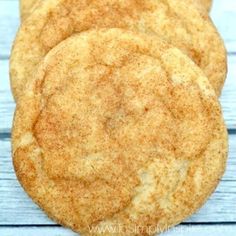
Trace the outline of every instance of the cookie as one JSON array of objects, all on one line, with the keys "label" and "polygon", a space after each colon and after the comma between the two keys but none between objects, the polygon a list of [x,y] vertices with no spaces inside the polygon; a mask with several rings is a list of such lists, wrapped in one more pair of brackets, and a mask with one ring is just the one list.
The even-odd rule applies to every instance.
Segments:
[{"label": "cookie", "polygon": [[210,11],[212,4],[212,0],[199,0],[202,5],[209,11]]},{"label": "cookie", "polygon": [[20,14],[21,20],[24,20],[30,13],[33,8],[33,7],[37,0],[20,0]]},{"label": "cookie", "polygon": [[223,42],[211,22],[206,12],[200,11],[184,1],[168,0],[130,0],[126,1],[120,0],[75,1],[61,0],[56,1],[51,0],[42,1],[22,25],[18,33],[12,50],[10,71],[11,77],[11,83],[14,96],[17,99],[24,90],[25,85],[33,76],[38,65],[50,49],[71,35],[85,31],[92,28],[109,27],[125,28],[131,30],[145,33],[149,35],[158,35],[183,51],[201,67],[209,79],[217,94],[219,95],[225,79],[226,73],[226,54]]},{"label": "cookie", "polygon": [[198,10],[205,12],[207,9],[208,14],[210,10],[211,10],[212,0],[196,0],[198,1],[194,0],[182,0],[180,1],[185,1],[186,4],[194,5]]},{"label": "cookie", "polygon": [[216,187],[224,171],[227,152],[227,133],[221,114],[220,106],[214,91],[201,70],[186,56],[179,50],[157,38],[119,29],[97,29],[73,35],[54,47],[41,62],[33,78],[28,84],[24,94],[19,98],[14,119],[12,140],[13,144],[13,158],[16,175],[27,193],[51,218],[77,232],[96,236],[105,229],[105,235],[148,235],[165,230],[181,221],[199,209]]},{"label": "cookie", "polygon": [[[31,12],[35,3],[41,0],[20,0],[20,6],[21,20],[24,20]],[[206,9],[209,11],[211,6],[212,2],[211,0],[199,0],[198,1],[194,0],[190,0],[192,2],[197,2],[199,1],[201,5]],[[188,1],[190,1],[188,0],[186,0]]]}]

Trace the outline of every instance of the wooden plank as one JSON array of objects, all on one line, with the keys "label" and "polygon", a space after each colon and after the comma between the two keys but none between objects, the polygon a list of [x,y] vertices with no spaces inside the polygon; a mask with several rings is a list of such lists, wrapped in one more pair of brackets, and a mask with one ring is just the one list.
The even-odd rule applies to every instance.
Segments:
[{"label": "wooden plank", "polygon": [[[220,225],[181,225],[177,226],[170,230],[162,234],[164,236],[187,236],[191,235],[192,236],[212,236],[212,235],[216,236],[220,236],[224,235],[229,236],[234,236],[236,231],[236,224],[224,224]],[[78,235],[70,230],[59,226],[49,227],[46,226],[42,227],[37,227],[33,226],[29,227],[23,226],[25,227],[11,227],[3,226],[5,227],[0,227],[0,235],[7,236],[33,236],[31,235],[38,236],[42,236],[40,235],[49,236],[74,236]]]},{"label": "wooden plank", "polygon": [[17,30],[19,25],[19,1],[14,1],[2,0],[4,1],[0,1],[0,30],[1,34],[0,39],[0,58],[8,58],[10,54],[11,46],[15,36]]},{"label": "wooden plank", "polygon": [[236,91],[236,69],[235,71],[236,65],[236,55],[232,55],[228,56],[228,73],[226,81],[221,95],[220,100],[222,107],[224,116],[228,129],[235,129],[236,127]]},{"label": "wooden plank", "polygon": [[[11,129],[12,119],[15,107],[12,96],[10,90],[8,67],[8,60],[0,60],[0,69],[1,73],[0,90],[0,132],[10,132]],[[229,70],[228,77],[226,81],[224,89],[221,97],[221,101],[225,119],[228,129],[235,129],[236,127],[236,83],[235,81],[236,77],[236,55],[229,55]]]},{"label": "wooden plank", "polygon": [[1,72],[0,86],[0,132],[10,132],[11,128],[11,125],[13,117],[15,107],[15,103],[14,103],[10,88],[9,73],[9,61],[7,60],[0,60],[0,74]]},{"label": "wooden plank", "polygon": [[235,236],[236,228],[236,224],[228,225],[220,224],[222,225],[180,225],[174,228],[163,234],[163,236],[174,236],[178,235],[179,236],[212,236],[224,236],[222,235],[231,236]]},{"label": "wooden plank", "polygon": [[[16,179],[13,169],[11,157],[10,143],[10,139],[2,137],[0,140],[0,213],[0,225],[43,225],[41,224],[50,225],[54,225],[55,223],[48,219],[46,215],[36,206],[23,190],[22,188]],[[185,222],[236,222],[236,174],[236,135],[230,135],[230,150],[227,170],[220,184],[214,193],[200,211]]]},{"label": "wooden plank", "polygon": [[219,0],[214,0],[213,2],[213,6],[211,12],[211,16],[218,30],[222,36],[225,42],[226,46],[228,52],[236,52],[236,32],[232,26],[236,20],[236,16],[235,12],[236,6],[236,1],[234,0],[223,0],[225,1]]},{"label": "wooden plank", "polygon": [[[236,4],[235,0],[228,0],[224,1],[220,0],[214,0],[214,4],[211,13],[214,22],[225,41],[227,48],[229,52],[236,52],[236,32],[232,26],[232,22],[236,22],[235,5]],[[11,46],[15,36],[15,34],[19,25],[19,12],[18,1],[0,0],[0,29],[1,35],[5,35],[0,37],[0,58],[8,58],[10,53]]]},{"label": "wooden plank", "polygon": [[29,227],[9,227],[4,226],[6,227],[0,227],[0,235],[5,236],[43,236],[77,236],[79,235],[75,233],[70,230],[59,226],[51,227],[45,227],[47,226],[41,227],[37,227],[33,226]]}]

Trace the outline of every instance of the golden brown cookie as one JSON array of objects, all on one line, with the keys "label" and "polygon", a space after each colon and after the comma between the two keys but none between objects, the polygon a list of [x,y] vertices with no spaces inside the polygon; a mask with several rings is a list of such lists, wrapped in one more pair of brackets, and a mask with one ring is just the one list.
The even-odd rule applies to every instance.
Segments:
[{"label": "golden brown cookie", "polygon": [[23,20],[30,14],[32,10],[34,5],[38,0],[20,0],[20,14],[21,20]]},{"label": "golden brown cookie", "polygon": [[78,232],[99,235],[99,230],[107,230],[106,235],[114,235],[112,229],[120,235],[151,235],[178,223],[196,211],[206,200],[216,187],[224,171],[227,154],[227,134],[216,95],[202,71],[186,56],[178,49],[165,43],[157,38],[117,29],[100,29],[73,35],[55,47],[45,57],[25,90],[25,94],[19,98],[15,114],[12,138],[14,165],[17,176],[25,190],[30,196],[52,219]]},{"label": "golden brown cookie", "polygon": [[205,11],[200,11],[195,7],[185,1],[167,0],[99,0],[93,1],[83,0],[79,1],[75,0],[49,0],[42,1],[22,25],[17,35],[11,57],[11,83],[14,96],[17,99],[25,88],[25,84],[32,78],[38,65],[50,49],[54,47],[63,40],[75,33],[82,32],[91,28],[106,27],[111,27],[126,28],[135,31],[143,32],[149,35],[158,35],[182,50],[201,67],[209,79],[217,94],[219,95],[225,79],[226,73],[226,54],[223,42],[214,27]]},{"label": "golden brown cookie", "polygon": [[[35,3],[41,0],[20,0],[20,8],[21,16],[21,20],[24,20],[31,12]],[[192,2],[197,2],[199,1],[202,6],[209,11],[211,7],[212,1],[210,0],[190,0]],[[188,1],[189,1],[189,0],[185,0]]]},{"label": "golden brown cookie", "polygon": [[[198,10],[205,12],[207,9],[208,14],[211,9],[212,1],[213,0],[183,0],[181,1],[185,1],[186,4],[194,5]],[[40,1],[42,0],[38,0]]]}]

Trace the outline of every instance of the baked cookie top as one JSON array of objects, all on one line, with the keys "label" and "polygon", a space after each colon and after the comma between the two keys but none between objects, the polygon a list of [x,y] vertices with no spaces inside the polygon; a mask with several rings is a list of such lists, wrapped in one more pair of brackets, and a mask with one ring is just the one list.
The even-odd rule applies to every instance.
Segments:
[{"label": "baked cookie top", "polygon": [[113,27],[122,28],[145,33],[149,35],[157,35],[180,49],[195,61],[194,62],[202,68],[216,92],[219,95],[225,79],[226,73],[226,55],[223,43],[215,28],[210,20],[206,11],[201,11],[193,4],[184,0],[115,0],[99,0],[93,1],[83,0],[79,1],[75,0],[49,0],[40,2],[30,16],[24,21],[19,30],[12,50],[10,71],[11,75],[11,83],[14,96],[17,99],[25,88],[27,81],[32,79],[38,65],[50,49],[54,47],[63,40],[75,33],[79,33],[92,28],[107,27]]},{"label": "baked cookie top", "polygon": [[31,12],[34,7],[34,5],[40,0],[21,0],[19,1],[20,3],[20,14],[21,20],[27,19],[26,18]]},{"label": "baked cookie top", "polygon": [[107,225],[106,235],[112,235],[108,228],[114,226],[115,233],[122,235],[151,235],[178,223],[196,211],[205,201],[213,191],[223,173],[227,154],[227,136],[218,101],[214,91],[201,70],[186,56],[179,50],[157,38],[119,29],[99,29],[73,35],[56,46],[46,55],[35,72],[35,78],[28,83],[25,93],[18,100],[14,121],[12,138],[13,146],[13,158],[16,175],[27,193],[51,218],[75,231],[95,235]]},{"label": "baked cookie top", "polygon": [[[20,0],[20,6],[21,20],[23,20],[28,16],[29,16],[32,11],[35,7],[36,3],[37,3],[42,0]],[[187,1],[196,2],[201,4],[198,4],[202,6],[209,11],[211,7],[212,3],[212,1],[210,0],[184,0]]]}]

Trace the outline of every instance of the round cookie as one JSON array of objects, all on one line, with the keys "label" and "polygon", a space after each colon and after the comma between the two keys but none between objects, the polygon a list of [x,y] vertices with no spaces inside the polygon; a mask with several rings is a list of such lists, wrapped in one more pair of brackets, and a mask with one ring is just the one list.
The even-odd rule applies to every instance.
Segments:
[{"label": "round cookie", "polygon": [[[227,154],[227,133],[221,114],[221,110],[214,91],[201,70],[186,56],[179,50],[157,38],[119,29],[102,29],[89,31],[69,37],[51,50],[40,64],[34,78],[28,84],[24,95],[19,98],[14,119],[12,140],[13,144],[13,158],[16,175],[27,193],[50,217],[59,223],[81,233],[96,235],[105,227],[108,231],[105,235],[151,235],[178,223],[199,209],[216,187],[224,171]],[[109,232],[111,226],[116,232]]]},{"label": "round cookie", "polygon": [[73,0],[48,0],[40,2],[32,13],[23,23],[18,33],[12,50],[10,71],[11,77],[11,83],[14,96],[17,99],[24,90],[25,85],[33,76],[38,65],[50,49],[54,47],[63,40],[75,33],[79,33],[92,28],[109,27],[125,28],[131,30],[145,33],[149,35],[158,35],[183,51],[201,67],[209,79],[217,94],[219,95],[225,79],[226,73],[226,55],[224,45],[214,26],[211,22],[206,11],[201,11],[196,7],[185,0],[178,1],[174,0],[108,0],[99,0],[93,1],[83,0],[79,1]]}]

